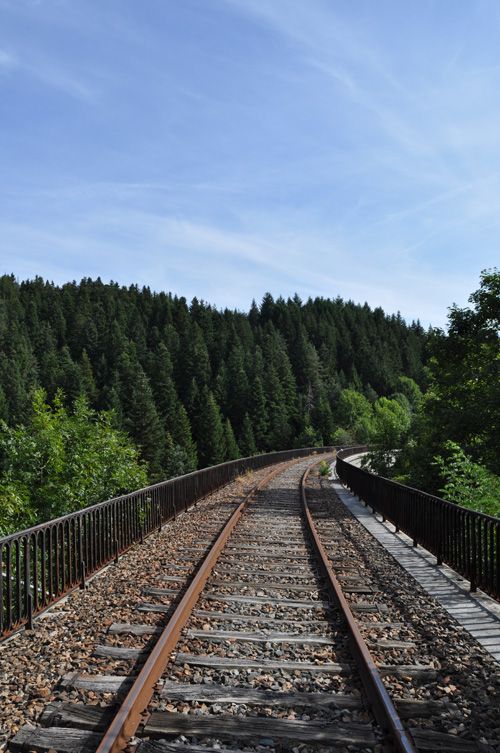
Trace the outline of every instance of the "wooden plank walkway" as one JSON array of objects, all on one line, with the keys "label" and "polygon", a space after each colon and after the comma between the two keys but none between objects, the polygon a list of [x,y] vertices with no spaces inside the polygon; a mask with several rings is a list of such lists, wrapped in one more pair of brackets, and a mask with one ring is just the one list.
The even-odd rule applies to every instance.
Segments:
[{"label": "wooden plank walkway", "polygon": [[436,566],[436,557],[420,546],[415,549],[410,538],[401,532],[395,534],[392,524],[382,522],[381,517],[372,513],[370,508],[366,507],[342,485],[339,479],[334,475],[332,480],[334,489],[344,504],[367,530],[377,539],[408,573],[456,619],[478,642],[487,651],[500,663],[500,605],[481,591],[472,594],[468,591],[469,585],[467,581],[446,565]]}]

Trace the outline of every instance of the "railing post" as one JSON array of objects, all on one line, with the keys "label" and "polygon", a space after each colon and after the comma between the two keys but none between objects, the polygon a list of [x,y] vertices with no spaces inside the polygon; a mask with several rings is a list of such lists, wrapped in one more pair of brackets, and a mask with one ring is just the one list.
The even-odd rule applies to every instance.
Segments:
[{"label": "railing post", "polygon": [[30,590],[27,596],[27,621],[26,626],[28,630],[34,630],[33,621],[33,596]]},{"label": "railing post", "polygon": [[84,560],[82,558],[80,566],[80,589],[85,590],[86,586],[86,564]]},{"label": "railing post", "polygon": [[476,560],[477,554],[476,527],[474,517],[471,520],[472,527],[471,546],[471,561],[470,584],[470,592],[475,593],[477,590],[477,564]]}]

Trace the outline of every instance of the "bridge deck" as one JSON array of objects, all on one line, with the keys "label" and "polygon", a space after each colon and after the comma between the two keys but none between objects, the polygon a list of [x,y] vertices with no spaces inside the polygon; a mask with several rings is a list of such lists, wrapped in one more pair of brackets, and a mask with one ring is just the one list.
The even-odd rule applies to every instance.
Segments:
[{"label": "bridge deck", "polygon": [[363,525],[418,582],[434,598],[500,663],[500,605],[481,591],[474,594],[468,593],[469,583],[447,566],[437,566],[435,557],[422,547],[413,547],[411,538],[400,532],[395,534],[392,524],[382,522],[381,516],[372,514],[370,508],[366,507],[344,487],[336,475],[332,479],[334,489],[346,506]]}]

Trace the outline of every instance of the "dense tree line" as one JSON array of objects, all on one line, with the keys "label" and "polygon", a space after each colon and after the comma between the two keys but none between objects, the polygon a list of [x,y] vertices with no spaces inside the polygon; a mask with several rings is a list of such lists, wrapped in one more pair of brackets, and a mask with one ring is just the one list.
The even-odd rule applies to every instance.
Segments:
[{"label": "dense tree line", "polygon": [[406,483],[444,497],[449,500],[500,517],[500,271],[493,269],[482,272],[480,288],[470,295],[470,307],[450,307],[448,332],[437,329],[428,334],[427,390],[413,414],[408,430],[402,433],[397,446],[401,449],[394,464],[387,461],[380,470]]},{"label": "dense tree line", "polygon": [[128,434],[139,449],[151,481],[244,455],[288,447],[331,443],[341,425],[345,438],[357,435],[347,427],[349,395],[354,392],[368,407],[399,390],[398,381],[402,374],[420,385],[424,377],[423,358],[426,336],[418,322],[409,325],[399,316],[339,299],[275,299],[267,293],[259,306],[253,303],[248,313],[218,309],[194,298],[189,305],[184,298],[132,286],[127,288],[88,279],[58,286],[39,278],[19,283],[11,276],[0,277],[0,418],[8,426],[27,425],[33,417],[33,391],[42,386],[50,404],[59,392],[62,406],[71,407],[83,395],[90,411],[111,411],[113,428]]},{"label": "dense tree line", "polygon": [[85,396],[79,395],[69,410],[63,405],[61,392],[57,392],[52,405],[47,404],[44,390],[40,388],[34,392],[30,417],[25,424],[9,427],[4,423],[0,424],[0,455],[2,462],[0,477],[0,535],[97,503],[125,491],[144,487],[148,481],[147,470],[127,435],[112,427],[112,416],[107,412],[97,413],[91,409]]}]

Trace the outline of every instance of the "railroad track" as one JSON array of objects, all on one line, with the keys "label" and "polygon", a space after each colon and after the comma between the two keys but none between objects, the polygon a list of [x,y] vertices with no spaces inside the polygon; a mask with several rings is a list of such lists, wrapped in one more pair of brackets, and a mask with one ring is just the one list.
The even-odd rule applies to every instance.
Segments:
[{"label": "railroad track", "polygon": [[418,690],[436,681],[436,667],[412,660],[413,643],[405,638],[405,624],[390,618],[390,610],[371,581],[368,570],[343,529],[330,524],[330,511],[314,496],[316,480],[307,486],[311,458],[274,468],[232,513],[222,530],[215,522],[200,532],[201,545],[185,549],[181,557],[158,576],[157,585],[144,589],[144,601],[136,605],[137,621],[110,624],[106,642],[95,647],[96,674],[71,674],[60,679],[65,693],[76,698],[47,705],[38,727],[25,727],[10,741],[10,751],[58,751],[65,753],[114,753],[135,747],[138,753],[201,753],[215,749],[234,752],[243,750],[340,751],[444,751],[466,753],[481,750],[474,742],[445,733],[437,721],[445,707]]}]

